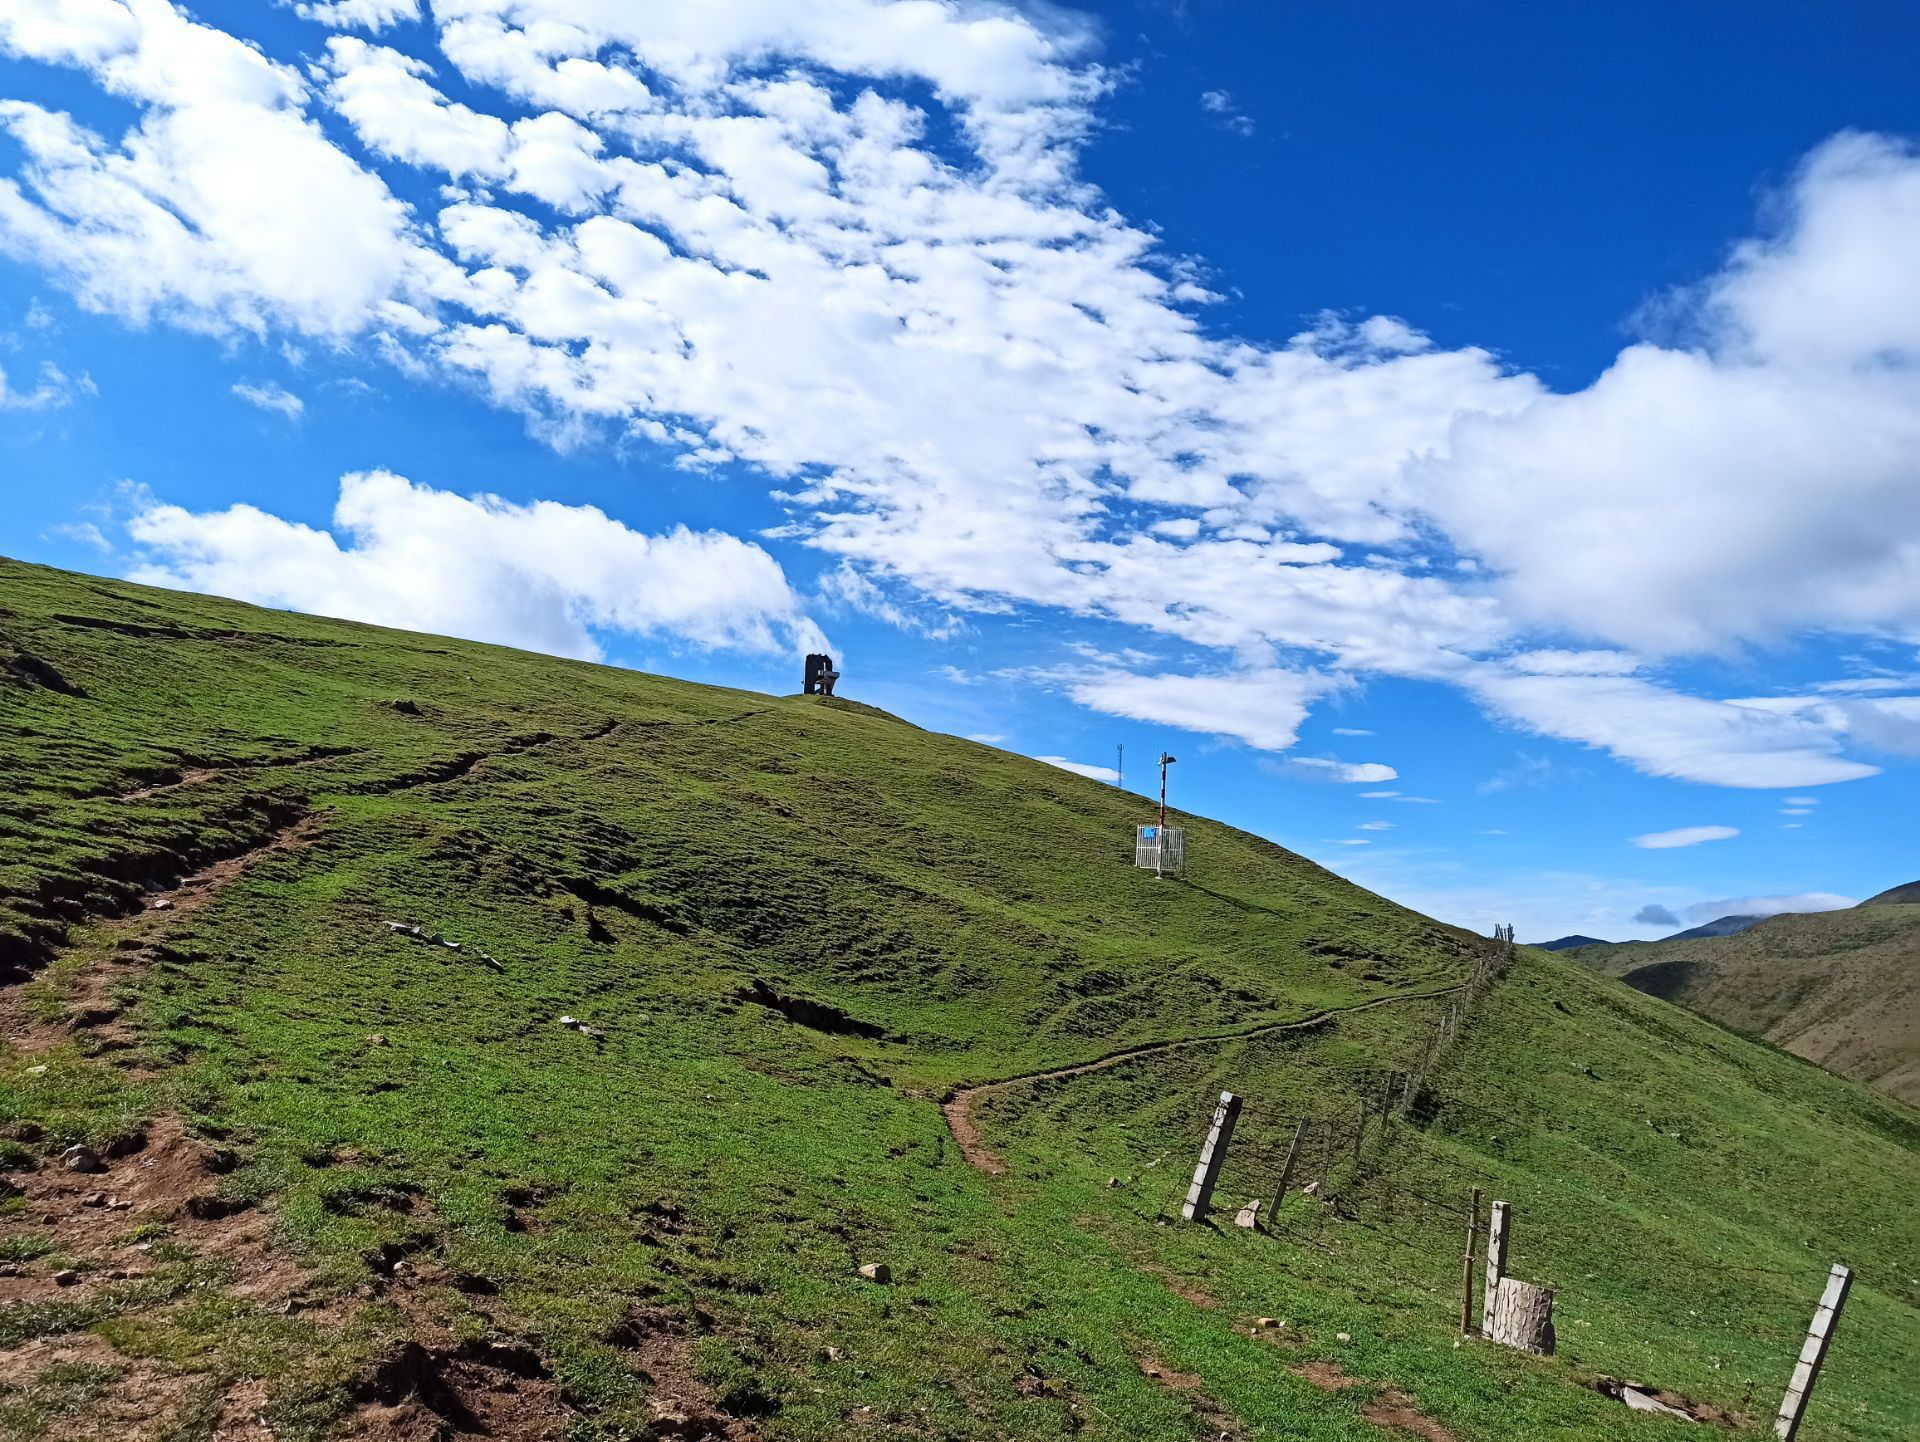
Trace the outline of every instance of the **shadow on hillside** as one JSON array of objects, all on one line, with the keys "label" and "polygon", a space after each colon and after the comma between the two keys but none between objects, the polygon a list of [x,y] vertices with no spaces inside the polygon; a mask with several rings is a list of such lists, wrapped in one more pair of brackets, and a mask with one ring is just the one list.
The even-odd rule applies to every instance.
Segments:
[{"label": "shadow on hillside", "polygon": [[1191,890],[1207,895],[1244,911],[1269,915],[1283,919],[1293,919],[1296,914],[1283,911],[1203,886],[1184,877],[1171,878]]}]

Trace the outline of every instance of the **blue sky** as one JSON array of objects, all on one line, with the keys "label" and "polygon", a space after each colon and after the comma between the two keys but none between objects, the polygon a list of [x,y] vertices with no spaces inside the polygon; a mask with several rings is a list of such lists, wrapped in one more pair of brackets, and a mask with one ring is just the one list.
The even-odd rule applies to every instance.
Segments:
[{"label": "blue sky", "polygon": [[0,23],[0,549],[14,556],[781,692],[822,636],[844,660],[847,692],[929,725],[1098,769],[1124,744],[1131,787],[1163,746],[1178,753],[1173,795],[1447,920],[1545,935],[1653,936],[1727,911],[1832,905],[1920,875],[1920,367],[1920,19],[1904,6],[1688,5],[896,5],[877,0],[610,7],[595,0],[355,0],[297,5],[15,0]]}]

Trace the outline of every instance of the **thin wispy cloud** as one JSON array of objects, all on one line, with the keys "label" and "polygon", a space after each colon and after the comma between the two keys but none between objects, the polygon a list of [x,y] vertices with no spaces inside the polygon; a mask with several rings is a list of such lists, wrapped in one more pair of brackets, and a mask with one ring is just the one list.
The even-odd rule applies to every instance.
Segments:
[{"label": "thin wispy cloud", "polygon": [[1731,839],[1740,835],[1740,829],[1728,826],[1708,825],[1679,828],[1667,831],[1645,834],[1631,838],[1632,844],[1643,849],[1672,849],[1689,847],[1715,841]]},{"label": "thin wispy cloud", "polygon": [[1816,913],[1850,908],[1858,904],[1857,899],[1846,895],[1824,892],[1805,892],[1792,894],[1737,897],[1694,902],[1683,908],[1680,914],[1686,925],[1698,925],[1727,916],[1755,916],[1766,917],[1789,913]]},{"label": "thin wispy cloud", "polygon": [[1368,784],[1396,779],[1397,773],[1394,768],[1383,763],[1351,763],[1330,758],[1303,756],[1291,758],[1271,768],[1284,774],[1291,774],[1305,779],[1329,781],[1341,784]]},{"label": "thin wispy cloud", "polygon": [[1519,753],[1512,764],[1481,783],[1477,789],[1482,794],[1493,794],[1514,789],[1538,789],[1547,785],[1554,773],[1553,763],[1548,758]]},{"label": "thin wispy cloud", "polygon": [[1251,137],[1256,131],[1255,121],[1243,112],[1232,93],[1223,89],[1213,89],[1202,93],[1200,99],[1201,107],[1224,128],[1244,137]]},{"label": "thin wispy cloud", "polygon": [[1046,764],[1087,778],[1110,783],[1117,782],[1120,778],[1118,771],[1111,767],[1090,763],[1076,762],[1060,756],[1037,756],[1033,758]]},{"label": "thin wispy cloud", "polygon": [[256,408],[278,414],[291,421],[300,419],[305,411],[305,404],[301,397],[277,385],[237,382],[231,388],[231,393],[239,399]]},{"label": "thin wispy cloud", "polygon": [[74,403],[78,398],[96,393],[92,380],[88,376],[72,377],[55,364],[50,362],[41,364],[33,382],[25,388],[14,385],[4,369],[0,369],[0,411],[42,412],[60,410]]}]

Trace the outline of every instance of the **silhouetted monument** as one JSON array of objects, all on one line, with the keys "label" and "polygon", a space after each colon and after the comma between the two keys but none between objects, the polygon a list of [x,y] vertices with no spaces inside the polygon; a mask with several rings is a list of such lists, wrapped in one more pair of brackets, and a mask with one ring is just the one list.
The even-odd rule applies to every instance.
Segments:
[{"label": "silhouetted monument", "polygon": [[825,654],[810,654],[805,658],[804,695],[821,695],[831,697],[834,693],[834,687],[841,673],[834,668],[833,657]]}]

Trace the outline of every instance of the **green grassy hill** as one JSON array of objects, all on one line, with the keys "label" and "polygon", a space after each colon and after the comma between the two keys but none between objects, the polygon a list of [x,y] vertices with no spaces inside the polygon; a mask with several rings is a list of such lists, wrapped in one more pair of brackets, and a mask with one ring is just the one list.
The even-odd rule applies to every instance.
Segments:
[{"label": "green grassy hill", "polygon": [[1911,1104],[1920,1104],[1920,905],[1876,900],[1871,904],[1839,911],[1776,916],[1732,936],[1580,948],[1573,957],[1642,991],[1686,1007],[1738,1031],[1761,1038],[1838,1073],[1863,1081]]},{"label": "green grassy hill", "polygon": [[[1920,1430],[1911,1359],[1920,1349],[1920,1114],[1568,962],[1524,948],[1491,987],[1464,995],[1487,944],[1393,905],[1252,836],[1189,817],[1190,878],[1160,881],[1129,866],[1137,797],[846,702],[765,697],[0,563],[0,1167],[0,1437],[1016,1438],[1604,1439],[1680,1435],[1595,1390],[1609,1373],[1766,1421],[1832,1260],[1859,1276],[1803,1437],[1905,1440]],[[1465,1196],[1473,1185],[1514,1204],[1513,1273],[1558,1287],[1560,1354],[1540,1360],[1457,1337]],[[1177,1209],[1214,1097],[1228,1087],[1248,1098],[1220,1199],[1269,1198],[1298,1119],[1318,1119],[1302,1177],[1269,1232],[1180,1223]],[[1406,1112],[1353,1137],[1392,1072],[1411,1070],[1447,1007],[1467,1013]],[[1095,1070],[966,1094],[972,1165],[941,1112],[955,1090],[1109,1059]]]}]

